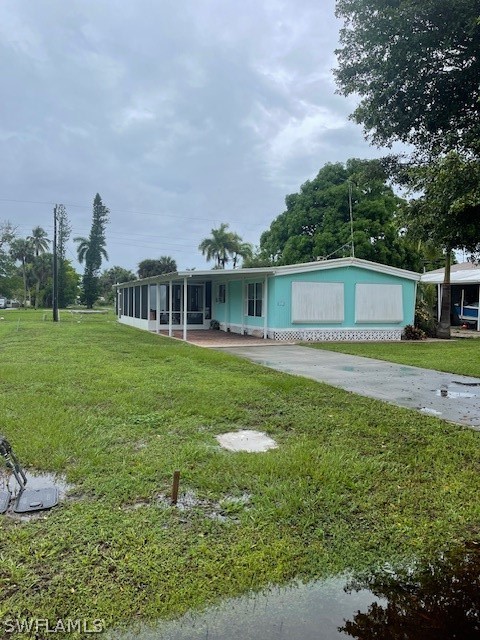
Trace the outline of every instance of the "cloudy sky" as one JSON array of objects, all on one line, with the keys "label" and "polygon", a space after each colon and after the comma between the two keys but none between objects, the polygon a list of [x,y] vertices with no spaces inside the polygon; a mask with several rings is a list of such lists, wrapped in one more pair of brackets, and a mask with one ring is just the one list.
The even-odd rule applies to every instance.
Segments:
[{"label": "cloudy sky", "polygon": [[[180,269],[209,267],[198,250],[198,243],[223,221],[255,246],[274,218],[284,210],[285,195],[296,191],[327,162],[381,155],[364,141],[361,128],[347,120],[355,104],[336,94],[332,73],[340,24],[334,17],[334,0],[68,0],[1,0],[0,5],[0,71],[2,82],[0,109],[0,219],[15,223],[24,237],[38,224],[52,234],[53,203],[65,203],[74,235],[89,235],[93,197],[98,191],[111,212],[107,234],[108,266],[118,265],[135,270],[140,259],[174,256]],[[75,244],[71,242],[68,258],[75,258]]]}]

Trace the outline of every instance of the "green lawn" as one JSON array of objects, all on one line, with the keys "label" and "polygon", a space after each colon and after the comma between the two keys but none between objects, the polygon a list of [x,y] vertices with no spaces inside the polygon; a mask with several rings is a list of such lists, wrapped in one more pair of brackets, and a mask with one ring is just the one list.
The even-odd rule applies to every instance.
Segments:
[{"label": "green lawn", "polygon": [[305,343],[306,346],[373,358],[409,365],[470,376],[480,377],[480,339],[461,338],[444,341],[415,341],[363,343]]},{"label": "green lawn", "polygon": [[[119,325],[109,316],[77,318],[64,313],[58,325],[31,311],[8,311],[0,323],[1,431],[9,438],[22,463],[31,468],[62,472],[76,488],[69,500],[39,519],[27,523],[0,516],[0,620],[20,616],[48,618],[103,618],[109,628],[134,621],[171,617],[229,596],[296,578],[311,579],[350,569],[361,570],[382,563],[427,556],[480,537],[480,478],[479,433],[308,380],[278,373],[217,351],[198,348]],[[278,449],[263,454],[231,453],[218,448],[214,435],[238,428],[263,429],[280,443]],[[174,469],[181,470],[181,492],[194,492],[200,502],[196,508],[184,511],[160,504],[158,495],[168,495]]]}]

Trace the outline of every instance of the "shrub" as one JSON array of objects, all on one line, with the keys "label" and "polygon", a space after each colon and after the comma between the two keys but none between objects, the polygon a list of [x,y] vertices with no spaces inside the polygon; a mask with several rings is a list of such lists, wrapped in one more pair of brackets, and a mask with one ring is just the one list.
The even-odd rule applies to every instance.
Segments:
[{"label": "shrub", "polygon": [[420,329],[429,337],[435,337],[436,333],[436,287],[433,285],[427,285],[420,283],[417,293],[417,299],[415,313],[414,326]]},{"label": "shrub", "polygon": [[407,340],[421,340],[426,339],[426,333],[421,329],[412,325],[406,325],[402,335],[402,339]]},{"label": "shrub", "polygon": [[210,329],[217,330],[221,329],[220,328],[220,324],[218,320],[217,320],[214,319],[210,320]]}]

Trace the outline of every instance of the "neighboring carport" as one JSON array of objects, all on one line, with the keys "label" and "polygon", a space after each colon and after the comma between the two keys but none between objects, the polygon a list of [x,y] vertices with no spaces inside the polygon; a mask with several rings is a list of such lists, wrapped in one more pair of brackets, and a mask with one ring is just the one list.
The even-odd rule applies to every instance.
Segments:
[{"label": "neighboring carport", "polygon": [[[480,268],[477,262],[467,262],[454,265],[451,268],[452,312],[459,317],[460,321],[466,321],[470,324],[476,324],[476,330],[480,332],[480,315],[478,312],[480,297]],[[441,286],[444,280],[444,269],[437,269],[437,270],[425,273],[421,277],[421,283],[437,285],[437,306],[438,320],[440,320],[441,298]]]}]

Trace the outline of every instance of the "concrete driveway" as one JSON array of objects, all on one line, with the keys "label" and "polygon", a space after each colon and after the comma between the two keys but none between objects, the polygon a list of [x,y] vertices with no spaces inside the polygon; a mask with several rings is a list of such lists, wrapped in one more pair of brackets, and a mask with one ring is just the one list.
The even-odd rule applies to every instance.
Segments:
[{"label": "concrete driveway", "polygon": [[469,426],[480,431],[480,379],[396,364],[383,361],[294,345],[270,345],[268,346],[241,346],[229,347],[223,350],[276,370],[317,380],[352,392],[423,412],[427,415],[433,415],[458,424]]}]

